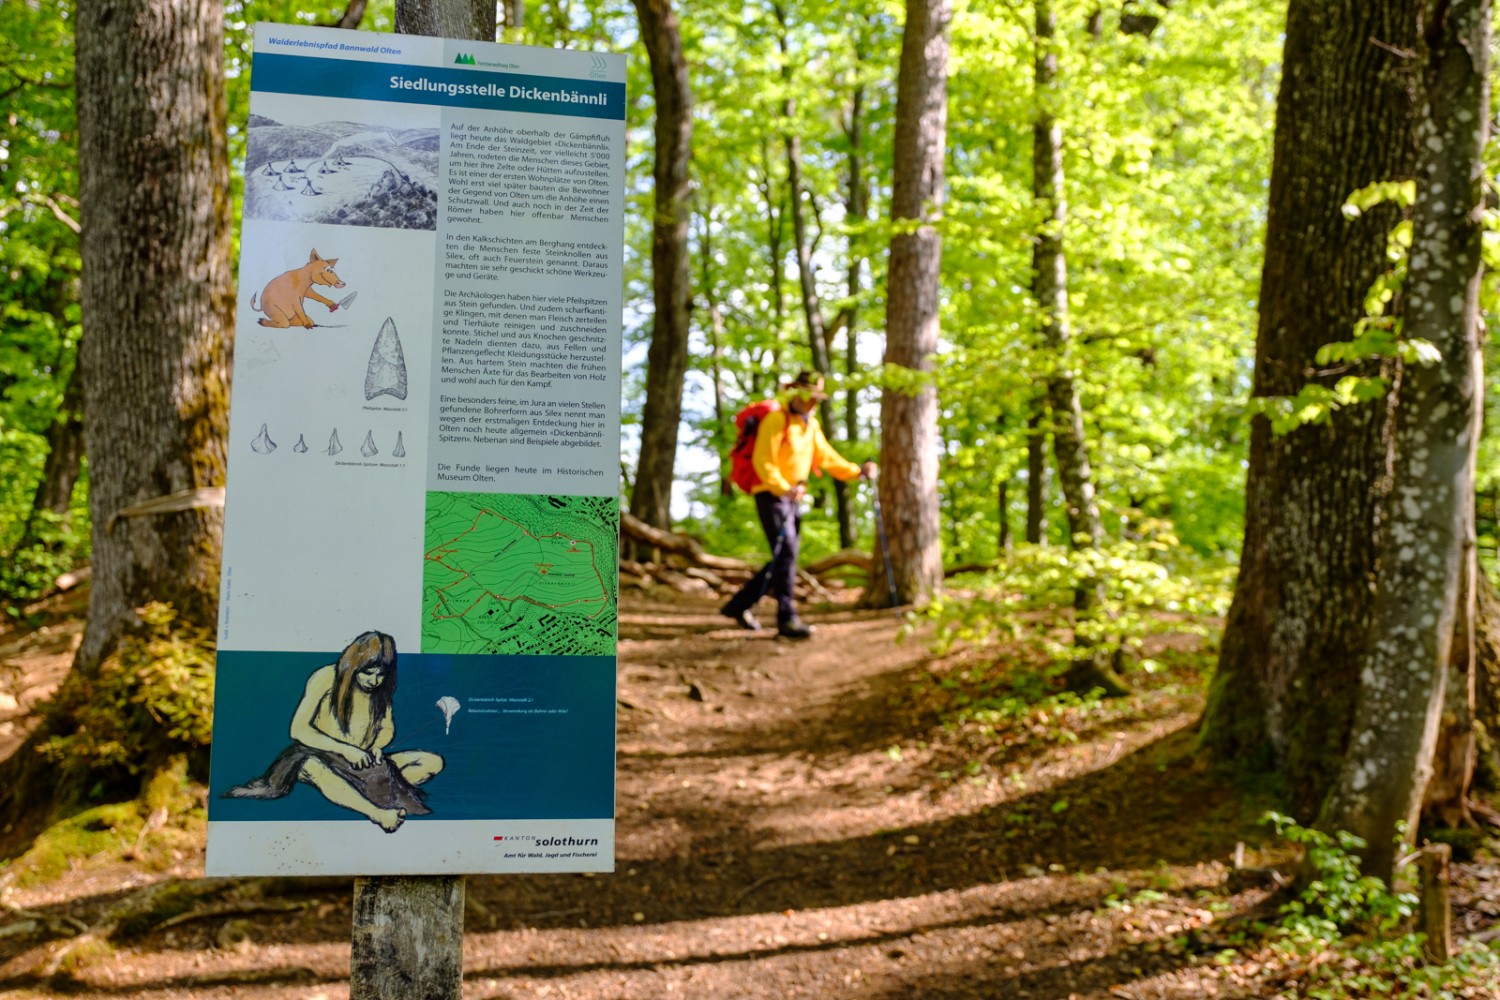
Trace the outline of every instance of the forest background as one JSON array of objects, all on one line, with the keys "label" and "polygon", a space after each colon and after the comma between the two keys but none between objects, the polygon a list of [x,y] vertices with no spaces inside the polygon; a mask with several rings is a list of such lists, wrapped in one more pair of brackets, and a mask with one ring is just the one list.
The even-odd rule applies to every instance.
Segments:
[{"label": "forest background", "polygon": [[[508,7],[503,41],[630,51],[627,247],[626,502],[640,526],[695,535],[707,550],[755,560],[764,545],[747,501],[723,488],[734,413],[804,367],[825,371],[834,390],[822,421],[848,458],[880,460],[898,603],[920,602],[944,642],[980,645],[1025,629],[1053,665],[1037,679],[1047,695],[1119,693],[1161,666],[1140,654],[1146,634],[1184,623],[1213,635],[1229,614],[1220,674],[1205,717],[1204,746],[1220,759],[1275,770],[1295,816],[1334,829],[1369,822],[1336,794],[1397,773],[1421,798],[1432,739],[1400,763],[1344,751],[1375,726],[1365,648],[1400,624],[1369,597],[1400,603],[1406,592],[1379,575],[1377,528],[1420,506],[1380,500],[1414,481],[1411,442],[1428,431],[1390,406],[1398,382],[1419,415],[1424,373],[1479,347],[1473,304],[1453,324],[1455,344],[1401,334],[1401,306],[1428,277],[1422,219],[1443,186],[1411,180],[1441,171],[1413,138],[1435,128],[1443,75],[1421,76],[1458,42],[1422,28],[1424,13],[1480,10],[1487,58],[1489,5],[1379,2],[1368,9],[1381,31],[1348,44],[1387,60],[1348,109],[1354,139],[1281,76],[1284,59],[1348,40],[1326,33],[1332,4],[1252,2],[984,3],[696,4],[546,0]],[[8,278],[0,288],[0,593],[11,616],[99,553],[100,525],[90,522],[84,400],[110,377],[81,367],[83,272],[72,3],[29,0],[0,4],[0,261]],[[240,195],[251,22],[269,20],[392,29],[392,5],[267,3],[229,3],[223,39],[231,197]],[[874,547],[869,493],[815,480],[803,547],[808,561]],[[934,18],[944,58],[919,97],[947,112],[933,166],[931,138],[903,137],[897,96],[906,89],[915,12]],[[1491,564],[1500,543],[1500,458],[1488,433],[1461,491],[1468,554]],[[1284,316],[1297,299],[1355,297],[1304,357],[1281,357],[1266,315]],[[1314,563],[1330,539],[1352,540],[1346,573],[1310,595],[1296,589],[1297,531]],[[1334,222],[1309,216],[1299,247],[1298,168],[1333,158]],[[1473,580],[1432,605],[1473,662]],[[1419,716],[1436,720],[1446,692],[1471,692],[1454,715],[1472,722],[1475,682],[1445,683],[1435,660]],[[941,238],[941,269],[920,289],[900,256],[916,242],[929,249]],[[1359,267],[1286,273],[1289,261],[1347,245]],[[1318,509],[1320,483],[1336,504],[1339,467],[1354,455],[1350,513]],[[661,554],[661,539],[633,529],[625,556],[634,567]],[[1305,624],[1323,621],[1343,652],[1326,662]],[[90,676],[118,636],[84,641],[83,675]],[[171,739],[206,744],[195,702]],[[1405,117],[1381,117],[1389,91],[1417,95]],[[1260,559],[1239,576],[1238,618],[1229,605],[1247,536]],[[1380,838],[1366,864],[1389,876],[1394,850]],[[1276,302],[1262,302],[1267,253],[1282,284]],[[869,600],[881,602],[879,563],[867,560]],[[1277,233],[1274,123],[1284,199]],[[911,198],[912,167],[934,187]],[[1339,98],[1337,73],[1313,97]],[[1364,827],[1392,833],[1404,813]],[[1457,113],[1489,115],[1478,95]],[[1465,819],[1466,773],[1454,800]],[[1256,614],[1270,624],[1256,648]]]}]

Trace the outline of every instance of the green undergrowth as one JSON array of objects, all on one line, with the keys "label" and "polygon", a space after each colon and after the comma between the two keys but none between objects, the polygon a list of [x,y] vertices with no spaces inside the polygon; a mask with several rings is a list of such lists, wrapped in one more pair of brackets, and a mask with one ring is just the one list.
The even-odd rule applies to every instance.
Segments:
[{"label": "green undergrowth", "polygon": [[162,871],[200,849],[205,828],[203,788],[189,777],[186,758],[179,756],[150,777],[138,798],[93,806],[66,817],[45,828],[19,857],[0,863],[0,871],[10,875],[21,888],[50,883],[76,867],[106,865],[118,862],[132,862],[149,871]]},{"label": "green undergrowth", "polygon": [[[957,579],[953,587],[927,605],[926,616],[936,624],[935,649],[942,654],[956,647],[981,648],[1003,646],[1027,659],[1043,658],[1060,670],[1073,658],[1075,636],[1121,665],[1139,661],[1140,671],[1150,674],[1156,664],[1145,654],[1151,636],[1189,632],[1208,637],[1217,628],[1212,622],[1227,611],[1235,569],[1231,564],[1204,559],[1181,546],[1168,521],[1145,521],[1139,538],[1077,551],[1057,547],[1021,546],[990,571]],[[1097,612],[1076,621],[1073,610],[1074,594],[1080,587],[1099,593],[1102,602]]]},{"label": "green undergrowth", "polygon": [[122,638],[118,650],[89,675],[72,672],[52,701],[44,707],[43,740],[38,748],[64,795],[81,790],[86,800],[108,794],[109,788],[147,778],[171,759],[183,755],[200,773],[212,736],[214,643],[210,631],[181,621],[170,605],[152,604],[140,610],[141,630]]},{"label": "green undergrowth", "polygon": [[1494,997],[1500,992],[1500,957],[1487,945],[1464,941],[1446,964],[1427,962],[1422,955],[1426,936],[1415,929],[1418,899],[1405,885],[1389,886],[1382,880],[1361,873],[1359,852],[1367,845],[1358,836],[1344,832],[1333,834],[1303,827],[1277,812],[1265,816],[1280,837],[1303,851],[1306,876],[1297,892],[1278,906],[1274,919],[1257,921],[1230,933],[1227,948],[1214,959],[1225,966],[1239,961],[1248,950],[1264,963],[1263,975],[1274,996],[1286,1000],[1350,1000],[1367,997],[1428,998]]}]

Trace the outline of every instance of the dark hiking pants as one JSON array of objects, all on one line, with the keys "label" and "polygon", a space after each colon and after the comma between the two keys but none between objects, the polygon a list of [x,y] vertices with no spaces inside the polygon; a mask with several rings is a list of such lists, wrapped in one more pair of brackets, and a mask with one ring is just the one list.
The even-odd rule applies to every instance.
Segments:
[{"label": "dark hiking pants", "polygon": [[789,494],[778,497],[767,490],[754,495],[758,515],[771,550],[771,558],[724,607],[724,613],[734,615],[751,609],[768,592],[777,599],[778,623],[785,623],[795,618],[794,586],[799,553],[800,503]]}]

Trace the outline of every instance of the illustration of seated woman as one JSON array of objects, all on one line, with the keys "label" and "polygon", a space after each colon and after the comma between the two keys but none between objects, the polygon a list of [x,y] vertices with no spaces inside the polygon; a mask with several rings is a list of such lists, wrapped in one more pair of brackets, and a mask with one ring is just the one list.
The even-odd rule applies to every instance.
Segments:
[{"label": "illustration of seated woman", "polygon": [[392,701],[397,681],[397,655],[393,637],[373,630],[357,637],[342,652],[337,662],[313,671],[289,727],[293,744],[281,753],[262,776],[223,792],[224,797],[270,799],[286,796],[298,780],[312,785],[329,801],[364,815],[388,832],[394,832],[408,815],[422,815],[430,812],[418,787],[440,772],[445,764],[438,754],[417,750],[385,752],[395,735]]}]

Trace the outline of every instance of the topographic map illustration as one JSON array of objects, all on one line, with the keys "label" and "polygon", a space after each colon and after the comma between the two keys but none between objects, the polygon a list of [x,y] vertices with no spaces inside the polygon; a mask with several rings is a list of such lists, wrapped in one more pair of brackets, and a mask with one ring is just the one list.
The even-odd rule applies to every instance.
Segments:
[{"label": "topographic map illustration", "polygon": [[601,497],[533,496],[436,491],[427,495],[423,592],[422,651],[472,654],[613,655],[616,648],[618,499]]}]

